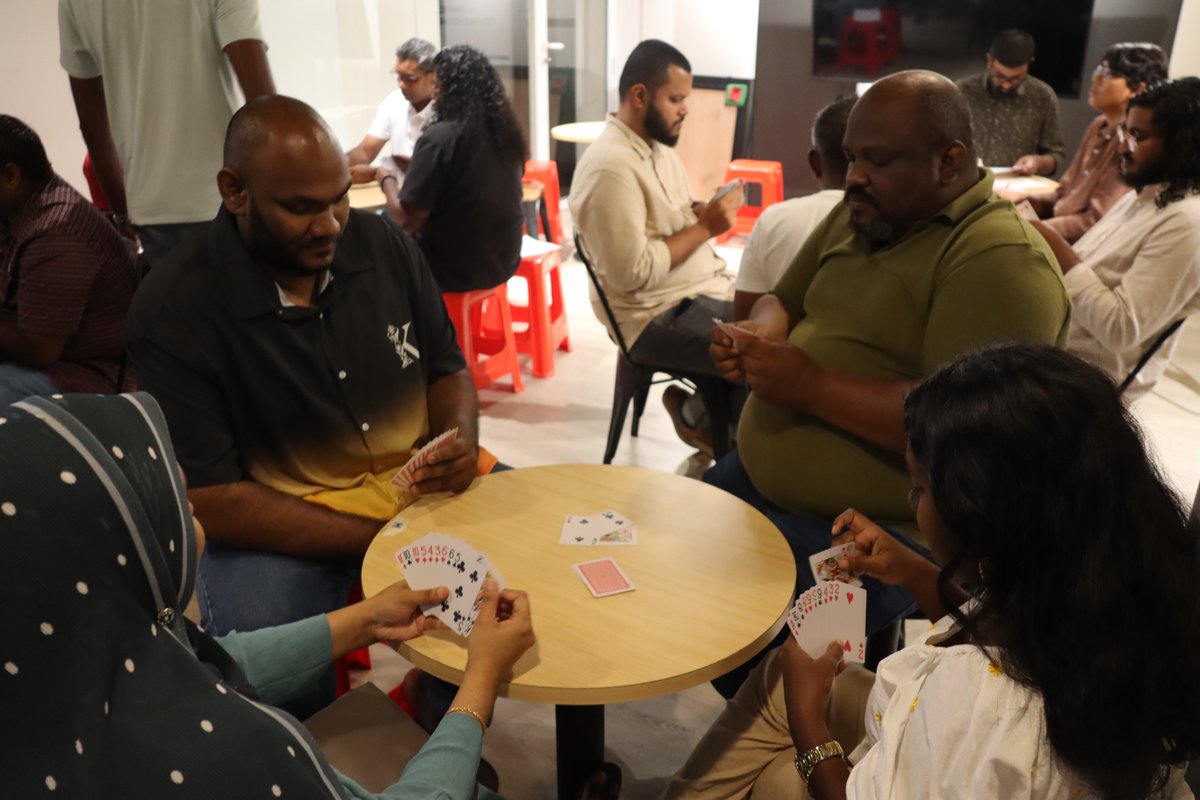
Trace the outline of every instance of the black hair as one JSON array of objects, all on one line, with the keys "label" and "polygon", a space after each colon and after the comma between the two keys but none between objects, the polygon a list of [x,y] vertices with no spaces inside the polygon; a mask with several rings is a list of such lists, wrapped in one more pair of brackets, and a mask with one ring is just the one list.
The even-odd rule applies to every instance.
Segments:
[{"label": "black hair", "polygon": [[817,151],[821,161],[829,171],[836,175],[844,175],[848,168],[848,163],[843,145],[849,115],[858,98],[853,95],[849,95],[840,98],[820,109],[815,117],[811,134],[812,145]]},{"label": "black hair", "polygon": [[396,57],[398,61],[414,60],[418,68],[424,72],[428,72],[433,69],[433,63],[438,49],[431,43],[418,37],[412,37],[399,46],[396,51]]},{"label": "black hair", "polygon": [[691,74],[691,64],[684,55],[675,47],[661,40],[649,39],[641,42],[635,47],[627,59],[619,79],[618,88],[619,99],[623,101],[632,87],[637,84],[644,84],[652,95],[666,81],[670,66],[676,66]]},{"label": "black hair", "polygon": [[487,141],[494,145],[498,153],[512,161],[524,162],[526,153],[525,140],[511,103],[498,74],[485,55],[475,48],[465,45],[457,45],[442,50],[433,59],[438,85],[435,103],[434,120],[454,122],[460,127],[465,140]]},{"label": "black hair", "polygon": [[953,84],[945,80],[923,82],[918,89],[918,102],[926,124],[925,128],[931,145],[936,149],[957,140],[966,148],[969,160],[974,164],[975,154],[970,107],[963,93]]},{"label": "black hair", "polygon": [[988,54],[995,60],[1006,67],[1015,68],[1027,65],[1034,60],[1035,46],[1033,37],[1028,33],[1019,29],[1005,29],[996,34],[989,47]]},{"label": "black hair", "polygon": [[9,164],[17,166],[21,173],[22,179],[37,187],[44,185],[54,175],[44,147],[37,133],[19,119],[8,115],[0,114],[0,167]]},{"label": "black hair", "polygon": [[1162,48],[1155,44],[1143,42],[1124,42],[1112,45],[1105,53],[1100,61],[1108,66],[1110,73],[1115,76],[1123,77],[1132,91],[1138,91],[1138,86],[1143,83],[1147,89],[1167,79],[1168,59]]},{"label": "black hair", "polygon": [[1164,786],[1168,765],[1182,765],[1200,753],[1200,686],[1195,673],[1200,661],[1200,533],[1148,454],[1138,428],[1107,375],[1062,350],[1040,345],[1003,345],[967,355],[927,377],[905,400],[905,419],[913,459],[928,472],[930,495],[954,545],[939,577],[939,592],[947,608],[954,608],[946,588],[954,575],[980,570],[983,582],[972,591],[976,604],[965,613],[953,611],[968,638],[999,662],[1005,674],[1042,695],[1049,742],[1058,758],[1105,799],[1145,797]]},{"label": "black hair", "polygon": [[1162,82],[1131,98],[1127,108],[1142,107],[1152,109],[1152,122],[1162,135],[1162,156],[1167,185],[1156,197],[1156,206],[1162,208],[1189,195],[1200,193],[1200,78],[1188,77],[1170,81]]}]

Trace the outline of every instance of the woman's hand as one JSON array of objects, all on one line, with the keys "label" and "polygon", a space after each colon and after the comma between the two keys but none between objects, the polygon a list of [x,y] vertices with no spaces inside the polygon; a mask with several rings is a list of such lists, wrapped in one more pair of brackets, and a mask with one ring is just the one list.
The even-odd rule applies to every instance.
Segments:
[{"label": "woman's hand", "polygon": [[429,630],[446,629],[444,623],[432,616],[427,617],[421,611],[420,606],[440,603],[446,599],[449,592],[447,586],[424,590],[413,590],[402,580],[393,584],[368,600],[370,631],[375,641],[396,642],[409,640]]},{"label": "woman's hand", "polygon": [[511,672],[513,665],[535,642],[528,596],[525,592],[511,589],[499,591],[495,581],[489,577],[484,584],[482,605],[467,644],[468,655],[466,671],[479,673],[497,681]]},{"label": "woman's hand", "polygon": [[826,712],[834,678],[845,668],[842,648],[838,642],[831,642],[824,653],[817,659],[810,657],[799,645],[793,636],[789,638],[782,648],[780,664],[790,728],[797,748],[801,753],[831,739],[825,720]]},{"label": "woman's hand", "polygon": [[836,538],[835,545],[853,542],[856,546],[855,554],[839,559],[839,567],[844,570],[868,575],[888,584],[904,587],[911,590],[913,581],[925,573],[925,568],[932,565],[919,554],[898,541],[882,528],[863,515],[853,509],[847,509],[834,520],[832,530]]}]

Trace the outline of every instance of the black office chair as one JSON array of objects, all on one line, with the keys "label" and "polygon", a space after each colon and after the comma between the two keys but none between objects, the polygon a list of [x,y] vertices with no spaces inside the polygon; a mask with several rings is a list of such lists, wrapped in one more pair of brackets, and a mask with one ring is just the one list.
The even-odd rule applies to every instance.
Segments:
[{"label": "black office chair", "polygon": [[[631,425],[631,435],[637,437],[640,418],[644,411],[651,384],[673,380],[680,380],[698,392],[707,410],[715,458],[721,458],[731,447],[730,427],[733,421],[731,394],[732,385],[719,376],[685,371],[671,365],[641,358],[627,346],[597,274],[583,250],[577,231],[574,238],[576,254],[585,267],[600,300],[619,348],[611,418],[603,463],[610,464],[616,451],[623,428],[630,400],[634,405],[634,413]],[[664,373],[671,377],[655,380],[657,373]]]}]

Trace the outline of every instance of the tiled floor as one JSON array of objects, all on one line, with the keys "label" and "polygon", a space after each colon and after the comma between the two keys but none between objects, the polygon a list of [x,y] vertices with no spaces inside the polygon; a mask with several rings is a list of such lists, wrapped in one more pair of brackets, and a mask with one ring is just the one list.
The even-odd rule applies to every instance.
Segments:
[{"label": "tiled floor", "polygon": [[[481,441],[504,461],[516,467],[556,463],[598,463],[602,457],[609,418],[616,349],[593,316],[587,298],[587,275],[573,259],[562,268],[574,352],[556,354],[557,375],[543,381],[531,377],[526,366],[524,393],[514,395],[502,389],[486,389],[480,395],[483,415]],[[607,709],[607,757],[622,767],[625,777],[624,799],[655,798],[724,704],[714,690],[705,685],[681,693],[648,701],[612,706]],[[1200,334],[1185,329],[1174,363],[1156,390],[1138,402],[1134,410],[1161,459],[1166,476],[1190,504],[1200,475]],[[554,714],[550,706],[501,700],[483,750],[500,773],[504,796],[524,800],[554,797]],[[695,475],[705,468],[708,460],[683,445],[676,437],[660,402],[661,387],[654,387],[638,439],[625,434],[613,462]],[[409,665],[388,649],[376,645],[371,679],[388,689],[397,682]]]}]

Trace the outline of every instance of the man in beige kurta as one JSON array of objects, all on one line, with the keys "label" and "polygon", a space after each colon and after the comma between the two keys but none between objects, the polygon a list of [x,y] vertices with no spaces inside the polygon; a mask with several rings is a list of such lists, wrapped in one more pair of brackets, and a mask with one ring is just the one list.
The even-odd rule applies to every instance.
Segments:
[{"label": "man in beige kurta", "polygon": [[[728,318],[734,277],[708,240],[730,228],[743,194],[738,189],[704,204],[693,203],[683,163],[673,148],[687,112],[686,100],[692,88],[690,65],[680,52],[664,42],[650,40],[640,43],[627,60],[619,84],[620,107],[582,157],[574,176],[569,203],[584,249],[603,286],[625,342],[635,354],[653,355],[658,363],[665,357],[681,370],[717,374],[706,352],[712,317]],[[663,397],[682,439],[710,452],[701,405],[681,388],[670,387]],[[594,311],[607,326],[608,321],[598,298],[593,296]]]}]

